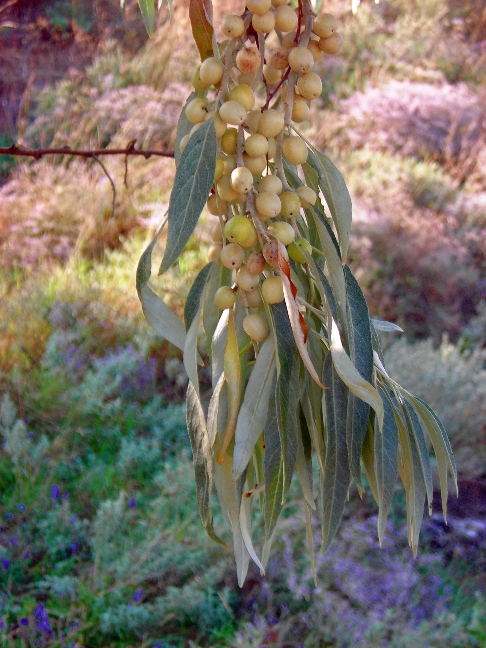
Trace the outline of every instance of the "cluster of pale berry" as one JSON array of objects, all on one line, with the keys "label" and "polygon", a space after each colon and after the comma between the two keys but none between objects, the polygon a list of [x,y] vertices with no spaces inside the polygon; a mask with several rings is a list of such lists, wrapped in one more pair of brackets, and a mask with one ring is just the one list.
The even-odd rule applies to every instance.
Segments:
[{"label": "cluster of pale berry", "polygon": [[263,300],[269,304],[277,304],[285,299],[279,268],[279,254],[303,264],[306,258],[302,250],[311,251],[310,243],[302,236],[297,219],[302,209],[316,204],[317,196],[314,190],[304,185],[294,190],[289,186],[284,170],[284,160],[295,166],[305,164],[308,154],[306,142],[293,130],[293,124],[304,122],[309,116],[309,103],[319,97],[322,91],[321,78],[311,69],[324,53],[335,54],[342,44],[336,19],[328,13],[313,15],[309,0],[301,0],[296,10],[284,0],[247,0],[243,16],[229,15],[224,18],[221,29],[227,39],[220,44],[216,56],[205,59],[194,74],[192,82],[197,96],[186,105],[185,116],[195,126],[180,142],[181,152],[194,132],[208,119],[213,119],[218,141],[218,154],[213,188],[207,202],[208,212],[220,218],[212,232],[214,244],[210,251],[210,260],[217,260],[232,272],[232,285],[221,286],[214,296],[215,305],[222,310],[233,307],[238,297],[250,312],[243,321],[243,328],[252,339],[261,342],[268,336],[269,328],[261,308]]}]

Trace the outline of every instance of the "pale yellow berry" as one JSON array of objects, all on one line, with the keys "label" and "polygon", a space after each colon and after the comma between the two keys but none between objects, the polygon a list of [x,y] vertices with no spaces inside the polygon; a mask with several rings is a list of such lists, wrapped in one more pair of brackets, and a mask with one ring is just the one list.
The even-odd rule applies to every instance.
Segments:
[{"label": "pale yellow berry", "polygon": [[275,8],[275,29],[279,31],[285,32],[289,32],[296,29],[298,24],[298,17],[296,12],[293,8],[288,5],[283,5]]},{"label": "pale yellow berry", "polygon": [[244,23],[243,19],[239,16],[235,15],[228,15],[224,17],[221,27],[221,30],[223,34],[229,38],[239,38],[243,34],[245,30]]},{"label": "pale yellow berry", "polygon": [[304,164],[307,159],[308,153],[308,149],[305,142],[298,136],[289,136],[284,139],[282,149],[283,154],[290,163],[295,165]]},{"label": "pale yellow berry", "polygon": [[271,6],[271,0],[247,0],[246,5],[249,11],[254,14],[261,15],[265,14],[270,10]]},{"label": "pale yellow berry", "polygon": [[307,72],[300,77],[297,81],[297,88],[301,96],[308,100],[313,100],[320,96],[322,89],[322,82],[320,78],[316,73],[312,72]]},{"label": "pale yellow berry", "polygon": [[281,201],[279,196],[275,193],[264,191],[257,194],[255,201],[255,206],[259,214],[263,220],[274,218],[280,213],[281,207]]},{"label": "pale yellow berry", "polygon": [[267,165],[267,161],[265,156],[261,156],[253,157],[245,153],[243,155],[243,162],[245,167],[250,170],[253,175],[258,175],[262,173],[266,169]]},{"label": "pale yellow berry", "polygon": [[297,193],[301,201],[302,207],[307,208],[316,204],[317,199],[317,195],[315,191],[311,188],[306,186],[301,186],[297,188]]},{"label": "pale yellow berry", "polygon": [[193,134],[200,128],[202,124],[200,123],[198,123],[193,125],[189,133],[189,135],[191,138]]},{"label": "pale yellow berry", "polygon": [[222,120],[228,124],[235,125],[241,125],[245,120],[247,112],[245,108],[238,102],[233,100],[229,100],[222,104],[219,110],[219,114]]},{"label": "pale yellow berry", "polygon": [[262,134],[257,133],[253,134],[245,140],[244,147],[245,152],[251,157],[264,156],[268,153],[268,140]]},{"label": "pale yellow berry", "polygon": [[218,309],[223,310],[230,308],[236,303],[236,295],[234,291],[228,286],[221,286],[216,292],[214,296],[214,303]]},{"label": "pale yellow berry", "polygon": [[275,17],[273,12],[269,11],[264,14],[260,15],[254,14],[252,18],[252,25],[255,31],[260,33],[267,34],[273,30],[275,26]]},{"label": "pale yellow berry", "polygon": [[269,63],[271,66],[278,70],[283,70],[287,68],[289,64],[288,60],[289,50],[283,47],[279,47],[278,49],[274,51],[270,58]]},{"label": "pale yellow berry", "polygon": [[242,85],[245,85],[252,86],[253,83],[255,79],[255,72],[251,72],[246,74],[240,73],[238,77],[238,83]]},{"label": "pale yellow berry", "polygon": [[280,82],[282,75],[281,71],[268,64],[264,66],[263,71],[263,75],[268,85],[274,85]]},{"label": "pale yellow berry", "polygon": [[222,228],[220,222],[216,222],[212,227],[210,232],[212,241],[216,243],[223,243],[223,233]]},{"label": "pale yellow berry", "polygon": [[218,112],[213,111],[207,114],[205,121],[213,118],[216,135],[217,139],[221,138],[224,133],[227,129],[227,123],[223,121],[220,117]]},{"label": "pale yellow berry", "polygon": [[296,262],[301,264],[307,261],[305,256],[301,250],[305,250],[308,254],[312,254],[312,247],[310,243],[306,239],[302,238],[298,238],[292,243],[287,248],[290,258]]},{"label": "pale yellow berry", "polygon": [[223,249],[221,244],[216,244],[215,244],[209,247],[208,254],[208,260],[210,261],[214,261],[218,260],[222,249]]},{"label": "pale yellow berry", "polygon": [[236,282],[239,288],[246,291],[250,291],[255,289],[259,284],[259,276],[254,274],[250,273],[244,264],[238,271],[236,277]]},{"label": "pale yellow berry", "polygon": [[273,222],[269,228],[272,233],[280,240],[282,244],[286,246],[293,242],[295,238],[295,231],[291,224],[287,222],[283,221]]},{"label": "pale yellow berry", "polygon": [[322,13],[315,18],[313,24],[313,32],[321,38],[328,38],[334,34],[338,29],[338,22],[336,18],[332,15],[328,13]]},{"label": "pale yellow berry", "polygon": [[268,149],[267,156],[269,160],[273,159],[275,157],[277,148],[276,143],[276,139],[274,138],[269,138],[268,141]]},{"label": "pale yellow berry", "polygon": [[223,247],[220,253],[220,259],[223,266],[229,269],[236,270],[240,268],[243,263],[245,257],[245,253],[243,249],[239,244],[235,243],[229,243]]},{"label": "pale yellow berry", "polygon": [[264,270],[266,263],[265,259],[262,252],[254,252],[249,255],[246,263],[246,267],[251,274],[258,275]]},{"label": "pale yellow berry", "polygon": [[305,99],[299,95],[294,94],[291,117],[292,121],[297,123],[301,123],[309,118],[310,113],[310,109]]},{"label": "pale yellow berry", "polygon": [[342,38],[339,33],[335,33],[328,38],[321,38],[319,42],[319,46],[322,51],[328,54],[333,55],[337,53],[340,49],[342,44]]},{"label": "pale yellow berry", "polygon": [[215,215],[223,215],[226,213],[224,201],[221,200],[217,194],[211,194],[208,198],[207,203],[207,207],[210,214]]},{"label": "pale yellow berry", "polygon": [[231,242],[237,243],[246,249],[253,247],[258,241],[256,230],[252,222],[244,216],[235,216],[227,222],[224,229],[225,237]]},{"label": "pale yellow berry", "polygon": [[228,128],[222,136],[221,139],[221,148],[223,152],[229,155],[233,155],[236,153],[237,141],[237,129],[233,128]]},{"label": "pale yellow berry", "polygon": [[279,177],[275,175],[270,174],[262,177],[259,183],[259,187],[258,188],[259,192],[267,192],[274,193],[278,195],[282,194],[283,187],[282,182]]},{"label": "pale yellow berry", "polygon": [[257,290],[252,290],[248,292],[242,290],[238,290],[240,300],[244,307],[252,309],[258,308],[262,302],[260,294]]},{"label": "pale yellow berry", "polygon": [[284,299],[283,284],[281,276],[273,276],[265,279],[262,284],[261,288],[262,294],[263,299],[269,304],[274,304],[281,303]]},{"label": "pale yellow berry", "polygon": [[190,134],[186,134],[186,135],[182,137],[179,143],[179,149],[181,153],[183,152],[186,147],[188,142],[190,138]]},{"label": "pale yellow berry", "polygon": [[271,0],[272,2],[272,6],[276,8],[277,7],[288,4],[288,0]]},{"label": "pale yellow berry", "polygon": [[223,163],[223,168],[224,174],[231,174],[231,173],[236,167],[236,156],[234,155],[227,155],[224,160]]},{"label": "pale yellow berry", "polygon": [[224,173],[216,185],[217,192],[220,197],[223,201],[231,202],[235,202],[239,197],[238,193],[232,188],[231,183],[230,177],[229,173]]},{"label": "pale yellow berry", "polygon": [[318,41],[312,40],[310,40],[307,46],[313,57],[314,61],[315,62],[319,61],[322,57],[323,52],[322,51],[319,46],[319,45]]},{"label": "pale yellow berry", "polygon": [[256,133],[257,131],[261,113],[262,115],[261,111],[257,109],[258,110],[253,110],[248,113],[245,120],[245,124],[252,133]]},{"label": "pale yellow berry", "polygon": [[221,80],[223,75],[224,69],[223,63],[219,60],[213,57],[209,57],[203,61],[200,67],[199,72],[199,76],[202,82],[207,86],[214,85],[218,84]]},{"label": "pale yellow berry", "polygon": [[199,68],[197,68],[193,74],[191,81],[192,84],[195,89],[196,90],[200,92],[205,90],[207,86],[205,83],[203,83],[200,77],[199,72]]},{"label": "pale yellow berry", "polygon": [[301,202],[298,194],[292,191],[285,191],[280,195],[281,203],[281,215],[286,218],[292,218],[297,216],[301,208]]},{"label": "pale yellow berry", "polygon": [[245,74],[255,72],[260,67],[261,57],[258,48],[254,45],[247,45],[239,51],[236,57],[236,65],[239,71]]},{"label": "pale yellow berry", "polygon": [[220,179],[224,172],[224,163],[222,158],[217,156],[216,161],[214,180],[215,183]]},{"label": "pale yellow berry", "polygon": [[250,338],[258,342],[263,342],[268,337],[269,331],[268,323],[262,316],[257,313],[247,315],[243,320],[242,323],[243,328]]},{"label": "pale yellow berry", "polygon": [[258,125],[258,132],[265,136],[267,138],[277,137],[283,129],[284,125],[284,117],[281,113],[274,109],[269,109],[261,114]]},{"label": "pale yellow berry", "polygon": [[228,99],[236,101],[242,105],[248,111],[252,110],[255,103],[255,96],[252,90],[248,85],[244,84],[240,84],[232,89],[228,95]]},{"label": "pale yellow berry", "polygon": [[314,59],[311,52],[305,47],[298,46],[290,50],[288,57],[289,64],[292,70],[300,74],[310,71],[314,64]]},{"label": "pale yellow berry", "polygon": [[249,169],[243,166],[234,169],[231,174],[231,184],[234,190],[240,193],[246,194],[252,189],[253,185],[253,175]]},{"label": "pale yellow berry", "polygon": [[190,123],[195,124],[204,122],[208,112],[207,103],[205,99],[201,98],[195,98],[187,105],[185,109],[185,113],[186,117]]}]

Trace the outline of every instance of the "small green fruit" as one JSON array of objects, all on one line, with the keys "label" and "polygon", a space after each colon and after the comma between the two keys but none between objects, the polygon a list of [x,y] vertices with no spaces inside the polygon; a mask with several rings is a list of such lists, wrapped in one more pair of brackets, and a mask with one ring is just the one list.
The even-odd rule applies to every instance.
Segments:
[{"label": "small green fruit", "polygon": [[303,249],[310,254],[312,253],[312,247],[310,243],[306,239],[302,238],[297,238],[294,242],[290,244],[287,248],[288,253],[291,259],[298,263],[302,264],[306,262],[306,258],[302,251]]}]

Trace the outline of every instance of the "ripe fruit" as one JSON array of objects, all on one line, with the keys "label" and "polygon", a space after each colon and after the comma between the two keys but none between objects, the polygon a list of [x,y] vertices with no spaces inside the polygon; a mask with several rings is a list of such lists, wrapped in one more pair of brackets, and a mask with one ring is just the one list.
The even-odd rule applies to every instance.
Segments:
[{"label": "ripe fruit", "polygon": [[275,25],[275,18],[274,14],[270,10],[264,14],[260,15],[254,14],[252,18],[252,25],[256,32],[267,34],[274,29]]},{"label": "ripe fruit", "polygon": [[283,70],[289,66],[288,60],[289,50],[283,47],[280,47],[271,55],[269,63],[272,67],[278,70]]},{"label": "ripe fruit", "polygon": [[247,0],[246,6],[251,13],[258,15],[262,15],[266,13],[270,10],[271,6],[271,0]]},{"label": "ripe fruit", "polygon": [[227,268],[236,270],[240,268],[244,261],[245,253],[242,247],[236,243],[229,243],[223,247],[220,253],[220,259],[223,266]]},{"label": "ripe fruit", "polygon": [[270,229],[275,236],[279,239],[282,244],[286,246],[293,242],[295,238],[295,231],[291,224],[287,222],[283,221],[279,221],[271,224]]},{"label": "ripe fruit", "polygon": [[289,32],[296,29],[298,24],[298,18],[297,14],[294,9],[288,5],[283,5],[278,7],[275,11],[275,29],[285,32]]},{"label": "ripe fruit", "polygon": [[185,114],[189,122],[193,124],[196,124],[204,122],[208,112],[206,100],[201,98],[196,98],[189,102],[185,109]]},{"label": "ripe fruit", "polygon": [[309,106],[306,101],[302,96],[294,94],[291,117],[292,121],[299,123],[304,121],[309,118],[310,112]]},{"label": "ripe fruit", "polygon": [[335,33],[328,38],[321,38],[319,42],[319,46],[322,51],[328,54],[333,55],[337,53],[341,47],[342,43],[342,38],[339,33]]},{"label": "ripe fruit", "polygon": [[270,174],[262,177],[259,183],[259,187],[258,188],[259,192],[270,192],[279,195],[282,193],[283,187],[282,182],[279,177],[275,175]]},{"label": "ripe fruit", "polygon": [[279,254],[283,256],[288,261],[288,256],[287,249],[279,240],[274,240],[270,242],[265,244],[263,248],[262,252],[267,263],[273,268],[278,268],[279,264],[278,260],[279,258]]},{"label": "ripe fruit", "polygon": [[237,129],[233,128],[228,128],[224,133],[221,138],[221,148],[223,152],[229,155],[233,155],[236,153],[237,141]]},{"label": "ripe fruit", "polygon": [[321,38],[328,38],[337,31],[338,27],[338,23],[336,19],[332,14],[326,13],[322,13],[316,17],[313,23],[313,32]]},{"label": "ripe fruit", "polygon": [[263,67],[263,75],[268,85],[272,85],[277,84],[280,80],[282,76],[281,71],[271,65],[268,64]]},{"label": "ripe fruit", "polygon": [[259,284],[259,275],[254,274],[250,273],[245,265],[238,270],[236,277],[236,282],[239,287],[243,290],[248,291],[254,290]]},{"label": "ripe fruit", "polygon": [[219,114],[222,120],[229,124],[234,125],[241,125],[245,120],[247,112],[243,105],[238,102],[233,100],[229,100],[222,104],[219,110]]},{"label": "ripe fruit", "polygon": [[223,201],[232,202],[237,200],[239,196],[237,192],[232,188],[231,183],[230,174],[226,173],[221,176],[221,177],[216,186],[217,192],[219,196]]},{"label": "ripe fruit", "polygon": [[244,216],[235,216],[226,223],[224,230],[225,237],[231,242],[237,243],[246,249],[253,247],[258,241],[257,233],[253,224],[249,219]]},{"label": "ripe fruit", "polygon": [[320,96],[322,89],[322,82],[320,78],[316,73],[312,72],[307,72],[300,77],[297,81],[297,88],[301,96],[305,99],[311,100],[315,99]]},{"label": "ripe fruit", "polygon": [[252,189],[253,185],[253,176],[250,170],[243,166],[234,169],[231,174],[231,185],[233,189],[237,192],[246,194]]},{"label": "ripe fruit", "polygon": [[263,342],[268,337],[269,329],[267,321],[260,315],[256,313],[253,313],[248,315],[243,319],[242,324],[244,330],[252,339],[259,342]]},{"label": "ripe fruit", "polygon": [[277,137],[284,127],[284,117],[281,113],[274,109],[269,109],[261,114],[258,124],[258,132],[265,136],[266,138]]},{"label": "ripe fruit", "polygon": [[252,252],[247,259],[246,266],[248,270],[251,274],[258,275],[264,270],[266,263],[265,259],[262,252]]},{"label": "ripe fruit", "polygon": [[281,201],[279,196],[275,193],[264,191],[256,195],[255,206],[262,220],[267,220],[276,217],[280,213],[281,207]]},{"label": "ripe fruit", "polygon": [[258,48],[254,45],[248,45],[241,49],[238,53],[236,57],[236,65],[240,72],[245,73],[245,74],[254,72],[260,67],[261,57]]},{"label": "ripe fruit", "polygon": [[302,238],[298,238],[292,243],[287,248],[290,258],[296,262],[301,264],[306,262],[306,258],[301,249],[303,249],[310,254],[312,253],[312,247],[310,243],[306,239]]},{"label": "ripe fruit", "polygon": [[267,154],[268,150],[268,139],[259,133],[253,134],[247,138],[244,145],[244,149],[247,154],[252,157],[263,156]]},{"label": "ripe fruit", "polygon": [[216,261],[216,259],[218,259],[220,254],[223,247],[220,243],[216,243],[210,247],[208,251],[208,260],[211,261]]},{"label": "ripe fruit", "polygon": [[216,292],[214,296],[214,303],[218,309],[223,310],[230,308],[236,303],[236,295],[234,291],[228,286],[221,286]]},{"label": "ripe fruit", "polygon": [[203,83],[200,77],[199,73],[199,69],[198,67],[193,74],[191,81],[192,84],[195,89],[196,90],[200,92],[205,90],[207,86]]},{"label": "ripe fruit", "polygon": [[311,52],[305,47],[298,46],[290,50],[288,57],[289,64],[292,70],[301,74],[310,71],[314,64],[314,59]]},{"label": "ripe fruit", "polygon": [[247,308],[254,309],[259,307],[262,301],[260,294],[257,290],[252,290],[247,292],[240,289],[238,292],[241,303]]},{"label": "ripe fruit", "polygon": [[221,226],[219,222],[217,222],[211,229],[211,239],[216,243],[223,243],[223,234]]},{"label": "ripe fruit", "polygon": [[218,84],[221,80],[224,72],[224,67],[221,61],[213,57],[209,57],[203,61],[200,67],[199,73],[199,77],[202,83],[203,83],[207,86],[214,85]]},{"label": "ripe fruit", "polygon": [[252,110],[255,102],[255,96],[250,86],[244,84],[240,84],[233,88],[228,95],[228,99],[236,101],[242,105],[248,111]]},{"label": "ripe fruit", "polygon": [[317,195],[315,191],[311,188],[303,185],[297,188],[297,193],[301,201],[302,207],[307,208],[316,204],[317,199]]},{"label": "ripe fruit", "polygon": [[322,55],[322,52],[319,46],[319,45],[318,41],[312,40],[310,40],[307,46],[309,50],[312,54],[314,59],[314,63],[321,59]]},{"label": "ripe fruit", "polygon": [[253,175],[258,175],[262,173],[265,169],[267,165],[267,161],[265,156],[260,156],[252,157],[245,153],[243,156],[243,160],[244,166],[250,170]]},{"label": "ripe fruit", "polygon": [[290,136],[284,139],[282,147],[283,154],[290,163],[295,165],[304,164],[307,159],[308,151],[306,144],[299,136]]},{"label": "ripe fruit", "polygon": [[224,172],[224,163],[222,158],[217,156],[216,161],[214,180],[215,183],[220,179]]},{"label": "ripe fruit", "polygon": [[244,30],[244,23],[243,19],[239,16],[235,15],[228,15],[224,17],[223,22],[221,28],[223,34],[229,38],[238,38],[243,34]]},{"label": "ripe fruit", "polygon": [[220,216],[218,215],[222,215],[226,214],[224,202],[221,200],[217,194],[211,194],[207,201],[207,207],[210,214]]},{"label": "ripe fruit", "polygon": [[276,139],[274,138],[269,138],[268,141],[268,149],[267,156],[270,160],[274,158],[276,153]]},{"label": "ripe fruit", "polygon": [[249,129],[252,133],[256,133],[258,128],[259,121],[262,114],[260,110],[253,110],[248,113],[246,117],[245,122]]},{"label": "ripe fruit", "polygon": [[292,218],[297,216],[301,208],[301,202],[299,196],[295,192],[291,191],[287,191],[282,193],[280,197],[281,201],[281,215],[286,218]]},{"label": "ripe fruit", "polygon": [[282,280],[280,276],[273,276],[265,279],[262,284],[261,288],[262,294],[263,299],[269,304],[274,304],[281,303],[284,299],[283,284]]}]

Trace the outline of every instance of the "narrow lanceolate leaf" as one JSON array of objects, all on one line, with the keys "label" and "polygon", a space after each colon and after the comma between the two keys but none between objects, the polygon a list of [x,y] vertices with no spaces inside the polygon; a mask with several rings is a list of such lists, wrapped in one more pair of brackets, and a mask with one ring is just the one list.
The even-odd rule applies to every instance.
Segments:
[{"label": "narrow lanceolate leaf", "polygon": [[277,417],[275,398],[271,398],[268,415],[264,433],[265,446],[264,461],[264,477],[265,481],[264,502],[264,513],[265,535],[266,540],[269,541],[275,528],[282,509],[283,490],[284,480],[284,468]]},{"label": "narrow lanceolate leaf", "polygon": [[370,320],[371,324],[371,331],[372,335],[373,347],[380,361],[383,368],[385,367],[385,362],[381,344],[377,331],[373,324],[373,320]]},{"label": "narrow lanceolate leaf", "polygon": [[[216,384],[211,397],[208,409],[207,424],[208,435],[210,446],[213,446],[220,428],[219,424],[221,408],[221,398],[224,385],[224,373],[222,373]],[[227,410],[226,415],[227,417]]]},{"label": "narrow lanceolate leaf", "polygon": [[297,429],[298,423],[297,416],[300,382],[300,373],[297,359],[295,342],[286,307],[284,303],[272,305],[273,328],[276,336],[277,346],[277,372],[276,395],[277,418],[283,466],[283,485],[282,500],[284,499],[289,488],[293,473],[297,454]]},{"label": "narrow lanceolate leaf", "polygon": [[309,151],[308,162],[317,172],[320,180],[319,185],[327,203],[338,234],[341,250],[341,255],[344,262],[348,251],[350,232],[352,220],[352,205],[350,195],[343,178],[341,174],[328,157],[314,149]]},{"label": "narrow lanceolate leaf", "polygon": [[371,323],[376,330],[380,330],[386,332],[395,331],[403,333],[403,329],[396,324],[387,321],[375,319],[371,319]]},{"label": "narrow lanceolate leaf", "polygon": [[329,386],[329,390],[323,393],[323,404],[326,420],[326,452],[324,470],[324,475],[322,481],[322,551],[327,550],[338,528],[344,509],[350,481],[350,476],[346,442],[346,424],[348,389],[335,370],[330,353],[325,358],[323,373],[323,381]]},{"label": "narrow lanceolate leaf", "polygon": [[279,253],[279,261],[280,275],[282,279],[284,296],[290,322],[296,345],[306,368],[311,376],[321,388],[324,388],[320,380],[309,354],[306,344],[308,330],[307,325],[299,308],[296,299],[297,290],[292,281],[289,262]]},{"label": "narrow lanceolate leaf", "polygon": [[155,24],[155,0],[138,0],[139,5],[145,27],[149,36],[153,35]]},{"label": "narrow lanceolate leaf", "polygon": [[196,277],[189,291],[184,308],[184,321],[187,332],[198,313],[201,306],[201,299],[207,279],[214,265],[213,261],[202,268]]},{"label": "narrow lanceolate leaf", "polygon": [[228,400],[228,411],[226,427],[219,447],[216,456],[216,462],[222,463],[229,445],[234,436],[240,407],[241,383],[242,379],[240,358],[233,310],[229,308],[229,314],[227,338],[224,354],[224,373],[227,386]]},{"label": "narrow lanceolate leaf", "polygon": [[375,387],[361,376],[350,359],[343,347],[339,331],[336,323],[333,319],[330,323],[331,335],[331,352],[334,367],[342,380],[353,394],[370,405],[375,411],[378,421],[380,431],[383,426],[383,419],[384,413],[382,401]]},{"label": "narrow lanceolate leaf", "polygon": [[264,568],[259,558],[258,557],[254,548],[251,536],[251,498],[243,497],[241,501],[240,514],[240,526],[243,540],[246,548],[251,558],[259,568],[262,575],[265,574]]},{"label": "narrow lanceolate leaf", "polygon": [[398,475],[398,430],[394,415],[392,406],[387,395],[383,389],[379,388],[379,392],[384,405],[384,422],[382,434],[377,429],[374,434],[374,443],[375,469],[379,509],[378,522],[378,537],[381,546],[383,542],[386,520],[391,509],[395,486]]},{"label": "narrow lanceolate leaf", "polygon": [[182,351],[183,350],[186,336],[182,322],[151,289],[147,284],[151,276],[151,256],[162,227],[162,224],[158,229],[152,241],[140,258],[137,269],[136,278],[136,284],[138,295],[142,305],[142,309],[147,320],[156,332]]},{"label": "narrow lanceolate leaf", "polygon": [[404,412],[406,413],[408,430],[413,439],[418,457],[419,457],[422,474],[426,490],[428,503],[429,515],[432,511],[433,487],[432,474],[429,455],[423,431],[416,413],[411,405],[407,401],[404,404]]},{"label": "narrow lanceolate leaf", "polygon": [[235,435],[235,445],[233,453],[233,479],[238,478],[246,467],[252,456],[255,444],[262,433],[267,419],[270,397],[274,389],[274,379],[276,368],[274,336],[269,336],[261,347],[251,373],[237,420]]},{"label": "narrow lanceolate leaf", "polygon": [[199,51],[200,55],[202,61],[209,57],[213,57],[213,10],[211,0],[189,0],[189,14],[193,36]]},{"label": "narrow lanceolate leaf", "polygon": [[221,315],[217,326],[214,332],[211,343],[212,359],[212,388],[214,389],[218,381],[224,370],[224,351],[226,347],[229,315],[229,309],[225,309]]},{"label": "narrow lanceolate leaf", "polygon": [[296,463],[296,467],[299,477],[303,494],[308,506],[314,510],[316,509],[313,492],[312,452],[312,443],[305,416],[301,406],[299,406],[299,422],[300,434],[297,435],[298,443],[298,451]]},{"label": "narrow lanceolate leaf", "polygon": [[[373,354],[371,330],[368,308],[365,298],[357,282],[348,266],[344,266],[344,273],[346,282],[348,334],[348,340],[350,359],[362,377],[371,384],[373,377]],[[360,460],[362,443],[365,436],[370,410],[370,405],[350,392],[348,399],[348,407],[346,427],[346,434],[351,476],[359,487],[362,489]]]},{"label": "narrow lanceolate leaf", "polygon": [[211,450],[206,427],[204,415],[199,398],[192,383],[188,383],[186,410],[186,415],[188,431],[193,455],[198,510],[205,529],[208,534],[214,541],[226,546],[217,536],[214,530],[210,498],[212,486],[212,476],[213,468]]},{"label": "narrow lanceolate leaf", "polygon": [[[362,446],[362,457],[363,463],[373,497],[378,505],[379,500],[377,478],[375,470],[375,456],[374,443],[375,432],[372,422],[368,421],[367,431]],[[376,433],[381,434],[377,429]]]},{"label": "narrow lanceolate leaf", "polygon": [[188,98],[183,108],[178,121],[174,149],[174,158],[177,167],[182,153],[180,147],[180,143],[183,137],[189,134],[194,125],[188,120],[185,113],[185,109],[188,104],[196,97],[196,93],[192,92]]},{"label": "narrow lanceolate leaf", "polygon": [[161,273],[165,272],[176,260],[183,250],[194,230],[207,199],[214,180],[217,145],[216,135],[213,120],[207,120],[191,137],[180,158],[169,203],[168,220],[168,234],[167,245],[160,269]]},{"label": "narrow lanceolate leaf", "polygon": [[457,483],[457,474],[455,462],[450,443],[445,430],[440,420],[429,406],[425,402],[418,398],[413,396],[407,392],[404,392],[406,399],[412,404],[419,416],[431,440],[437,460],[439,474],[441,493],[443,515],[445,520],[447,520],[447,504],[448,494],[447,477],[449,468],[455,485],[456,493],[458,492]]}]

